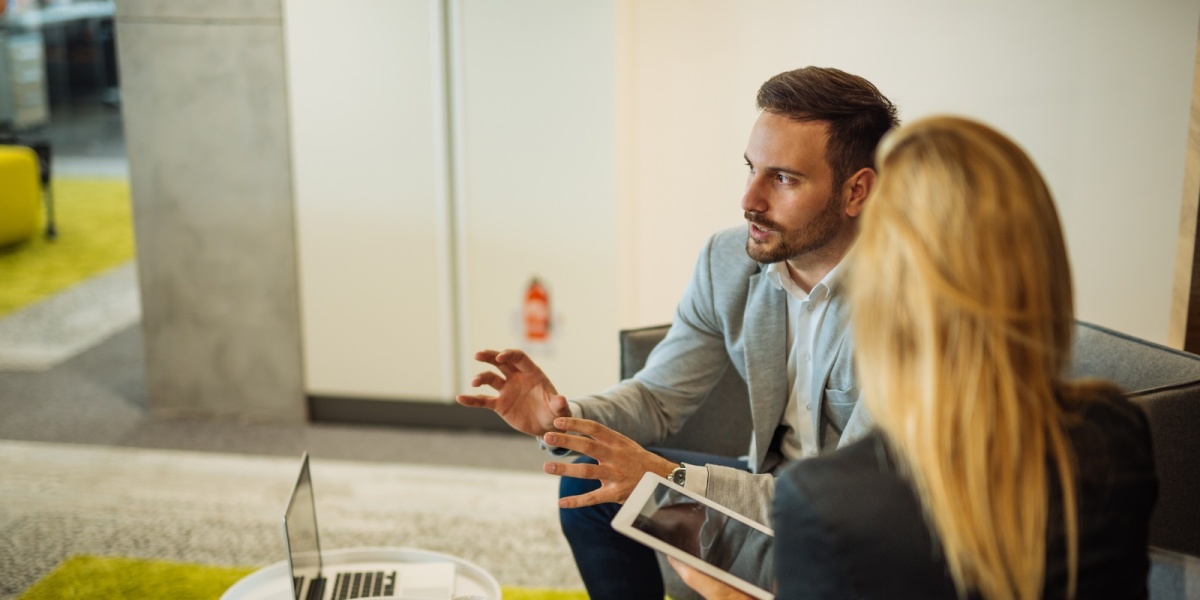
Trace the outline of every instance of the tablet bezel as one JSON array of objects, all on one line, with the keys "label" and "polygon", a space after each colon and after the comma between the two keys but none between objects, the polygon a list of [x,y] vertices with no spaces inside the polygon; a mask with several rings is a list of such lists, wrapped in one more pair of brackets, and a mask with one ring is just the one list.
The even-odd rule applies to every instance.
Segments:
[{"label": "tablet bezel", "polygon": [[647,472],[626,500],[612,521],[612,525],[615,530],[657,551],[661,552],[760,600],[773,600],[774,594],[696,557],[686,551],[648,534],[634,527],[633,523],[658,486],[665,486],[677,492],[773,537],[773,530],[767,527],[653,473]]}]

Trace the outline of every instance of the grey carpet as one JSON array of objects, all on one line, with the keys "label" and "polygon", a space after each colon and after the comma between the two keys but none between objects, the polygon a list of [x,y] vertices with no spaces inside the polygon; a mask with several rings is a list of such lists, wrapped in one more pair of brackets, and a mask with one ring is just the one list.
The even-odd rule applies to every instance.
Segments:
[{"label": "grey carpet", "polygon": [[[71,554],[93,554],[144,557],[222,565],[265,565],[282,560],[284,551],[280,520],[300,463],[297,457],[286,458],[25,442],[0,442],[0,551],[0,598],[11,599]],[[386,546],[414,547],[451,554],[478,564],[507,586],[582,588],[567,547],[558,530],[554,498],[556,481],[536,473],[457,467],[438,467],[313,459],[312,471],[323,548]]]},{"label": "grey carpet", "polygon": [[73,286],[47,299],[21,309],[0,319],[0,371],[42,371],[57,365],[136,323],[140,317],[140,302],[137,286],[137,274],[135,264],[130,261]]}]

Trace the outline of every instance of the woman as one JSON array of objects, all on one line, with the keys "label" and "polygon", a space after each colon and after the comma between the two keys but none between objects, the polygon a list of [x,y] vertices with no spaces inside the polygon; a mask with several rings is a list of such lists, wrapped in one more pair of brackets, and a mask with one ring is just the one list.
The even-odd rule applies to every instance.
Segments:
[{"label": "woman", "polygon": [[[1148,426],[1144,415],[1107,382],[1067,380],[1074,323],[1070,268],[1058,218],[1051,196],[1035,166],[1015,144],[987,126],[960,118],[936,117],[915,122],[886,137],[879,151],[880,181],[864,214],[861,235],[852,254],[849,286],[860,385],[878,428],[873,435],[832,455],[799,463],[778,477],[775,501],[777,592],[780,598],[1146,598],[1147,528],[1157,489]],[[684,579],[710,598],[738,597],[733,591],[678,565]]]}]

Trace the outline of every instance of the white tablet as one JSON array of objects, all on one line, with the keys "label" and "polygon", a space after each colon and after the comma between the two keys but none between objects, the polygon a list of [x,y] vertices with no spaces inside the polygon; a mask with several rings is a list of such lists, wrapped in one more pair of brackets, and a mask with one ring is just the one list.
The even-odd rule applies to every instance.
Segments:
[{"label": "white tablet", "polygon": [[611,522],[615,530],[627,536],[759,599],[772,600],[774,595],[751,582],[759,581],[764,573],[773,574],[773,531],[766,527],[652,473],[646,473]]}]

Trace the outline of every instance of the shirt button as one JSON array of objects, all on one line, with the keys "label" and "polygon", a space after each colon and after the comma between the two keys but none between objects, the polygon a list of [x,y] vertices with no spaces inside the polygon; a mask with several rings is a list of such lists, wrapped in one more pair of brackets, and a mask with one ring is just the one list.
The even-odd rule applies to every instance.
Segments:
[{"label": "shirt button", "polygon": [[811,410],[811,403],[806,403],[805,407],[807,411],[808,410]]},{"label": "shirt button", "polygon": [[810,312],[811,312],[815,309],[815,305],[814,304],[810,304],[807,306],[807,310]]}]

